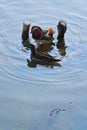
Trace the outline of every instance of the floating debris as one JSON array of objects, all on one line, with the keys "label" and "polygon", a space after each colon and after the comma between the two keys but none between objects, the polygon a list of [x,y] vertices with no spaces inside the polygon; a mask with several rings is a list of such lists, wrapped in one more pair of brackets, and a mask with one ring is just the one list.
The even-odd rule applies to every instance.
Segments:
[{"label": "floating debris", "polygon": [[65,111],[71,108],[72,104],[72,102],[70,102],[64,107],[59,108],[61,107],[59,107],[54,109],[50,112],[49,116],[51,116],[56,113],[59,113],[61,111]]}]

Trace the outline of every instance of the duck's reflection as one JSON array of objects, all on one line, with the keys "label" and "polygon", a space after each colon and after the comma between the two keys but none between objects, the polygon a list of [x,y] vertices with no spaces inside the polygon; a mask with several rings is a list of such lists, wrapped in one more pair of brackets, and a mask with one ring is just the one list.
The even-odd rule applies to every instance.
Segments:
[{"label": "duck's reflection", "polygon": [[28,41],[22,41],[23,46],[27,49],[28,49],[28,46],[30,42],[30,40],[26,40]]},{"label": "duck's reflection", "polygon": [[22,51],[27,52],[25,51],[29,50],[28,46],[30,42],[29,40],[25,41],[26,42],[22,41],[22,43],[24,47],[23,46]]},{"label": "duck's reflection", "polygon": [[[57,67],[61,67],[61,64],[57,62],[47,62],[43,61],[45,62],[34,61],[27,59],[27,66],[30,67],[35,68],[39,66],[42,66],[52,68]],[[46,52],[46,53],[51,51],[54,47],[54,43],[49,44],[45,44],[35,43],[37,48],[36,48],[38,52]],[[22,43],[24,47],[24,49],[22,49],[25,53],[28,49],[29,51],[29,44],[31,44],[30,41],[25,41],[27,42],[22,42]]]},{"label": "duck's reflection", "polygon": [[63,39],[59,39],[58,37],[58,41],[56,45],[58,50],[59,50],[59,52],[61,56],[65,56],[66,54],[66,50],[67,46],[65,45],[65,41],[63,37]]},{"label": "duck's reflection", "polygon": [[41,62],[37,61],[39,62],[33,61],[29,61],[31,60],[27,59],[27,66],[32,68],[36,68],[38,65],[41,66],[52,68],[57,67],[61,67],[61,64],[60,64],[56,62]]}]

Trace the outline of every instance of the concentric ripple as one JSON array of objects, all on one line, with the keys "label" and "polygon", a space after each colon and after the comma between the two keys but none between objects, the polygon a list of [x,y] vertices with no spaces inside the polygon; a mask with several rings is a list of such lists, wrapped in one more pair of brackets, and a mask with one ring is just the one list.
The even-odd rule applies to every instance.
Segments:
[{"label": "concentric ripple", "polygon": [[[71,18],[71,12],[67,13],[68,14],[63,14],[63,18],[67,23],[67,31],[65,35],[65,43],[67,47],[64,51],[64,49],[59,49],[56,47],[57,41],[57,24],[61,17],[60,18],[56,17],[57,14],[57,10],[59,15],[60,11],[61,11],[61,16],[63,12],[60,7],[59,9],[55,6],[55,8],[49,6],[44,7],[47,9],[48,7],[48,13],[47,13],[43,12],[44,8],[40,8],[40,6],[36,5],[39,8],[35,8],[35,12],[37,12],[41,9],[41,10],[40,14],[42,14],[41,18],[39,18],[39,15],[31,14],[31,18],[28,20],[31,21],[31,26],[35,25],[40,25],[41,27],[47,29],[45,28],[53,27],[55,32],[54,37],[54,41],[53,41],[55,44],[49,52],[52,55],[57,57],[62,58],[62,61],[57,64],[53,65],[48,65],[28,64],[27,59],[31,58],[30,57],[30,50],[26,50],[26,49],[22,44],[21,36],[22,30],[22,22],[21,18],[24,19],[24,15],[23,14],[19,21],[15,13],[14,14],[14,19],[12,20],[13,17],[10,13],[12,13],[10,11],[13,11],[16,7],[20,14],[21,8],[18,9],[17,5],[18,4],[19,5],[20,3],[11,2],[10,5],[14,6],[15,7],[13,9],[9,7],[9,11],[4,14],[6,15],[11,19],[7,21],[10,22],[8,21],[13,20],[11,24],[6,26],[1,30],[0,35],[0,43],[1,41],[0,48],[0,53],[1,61],[0,65],[1,65],[0,71],[1,71],[10,78],[12,78],[20,81],[37,83],[38,82],[42,83],[55,84],[61,84],[62,80],[65,83],[66,80],[73,80],[76,78],[73,76],[80,72],[84,72],[86,68],[85,64],[87,63],[86,57],[87,53],[86,52],[87,48],[86,44],[87,40],[86,36],[87,32],[85,28],[87,20],[85,16],[78,15],[78,13],[73,12]],[[32,38],[30,33],[30,42],[36,44],[34,40]],[[34,7],[36,2],[30,2],[32,5]],[[26,13],[26,17],[28,17],[28,13]],[[52,14],[49,13],[52,9]],[[5,21],[3,17],[2,16],[3,20],[1,22]],[[16,18],[17,22],[14,20]],[[25,53],[23,50],[24,47]],[[24,4],[28,4],[27,2]],[[4,10],[6,10],[5,8],[4,6]],[[48,1],[47,4],[49,3]],[[3,8],[3,3],[2,6]],[[28,11],[27,9],[26,12]],[[51,21],[49,20],[52,19]],[[30,11],[31,12],[31,8]]]},{"label": "concentric ripple", "polygon": [[[81,130],[87,130],[87,69],[87,0],[60,0],[62,1],[56,0],[54,1],[52,0],[0,0],[0,130],[35,130]],[[61,58],[60,62],[53,64],[47,64],[43,65],[30,62],[30,57],[31,51],[26,48],[22,43],[21,34],[22,34],[23,22],[27,21],[31,23],[30,30],[33,25],[38,25],[44,29],[53,28],[55,32],[52,46],[44,45],[44,47],[38,45],[29,33],[29,37],[30,43],[34,44],[38,49],[39,51],[44,50],[56,57]],[[57,39],[57,25],[60,19],[66,20],[67,26],[67,30],[64,38],[65,42],[60,46],[64,46],[64,43],[67,46],[62,48],[57,45],[59,43]],[[69,108],[70,104],[72,104],[71,110]]]}]

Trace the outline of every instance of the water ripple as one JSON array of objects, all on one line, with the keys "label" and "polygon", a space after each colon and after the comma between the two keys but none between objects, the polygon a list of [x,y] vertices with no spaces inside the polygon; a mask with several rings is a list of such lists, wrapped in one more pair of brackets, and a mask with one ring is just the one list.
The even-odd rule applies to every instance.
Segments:
[{"label": "water ripple", "polygon": [[[27,82],[38,83],[36,82],[51,84],[62,84],[61,82],[63,81],[63,84],[67,82],[70,81],[74,80],[76,73],[81,71],[83,74],[86,68],[85,64],[87,63],[86,58],[85,58],[87,54],[86,51],[87,49],[86,44],[87,40],[86,36],[87,32],[85,28],[86,26],[87,21],[87,17],[85,15],[81,15],[77,12],[72,12],[64,13],[65,7],[62,11],[61,7],[63,7],[62,2],[60,2],[62,6],[58,8],[56,4],[55,8],[50,5],[53,3],[48,4],[49,2],[44,3],[46,2],[43,1],[43,7],[41,6],[40,8],[41,0],[38,6],[35,1],[27,1],[23,3],[27,6],[28,8],[28,4],[32,5],[32,7],[35,7],[33,13],[30,5],[30,9],[27,8],[25,11],[24,13],[19,6],[21,2],[11,2],[11,0],[8,4],[9,8],[8,13],[3,3],[2,4],[1,9],[2,13],[4,9],[5,13],[3,14],[6,15],[8,19],[7,23],[12,20],[11,24],[7,24],[7,29],[6,26],[0,31],[0,43],[1,41],[0,48],[0,58],[1,64],[0,62],[1,67],[0,71],[1,71],[7,75],[7,76],[16,80]],[[67,31],[65,35],[65,43],[67,46],[66,50],[66,54],[65,56],[61,56],[61,52],[60,54],[59,51],[56,47],[56,46],[50,52],[51,54],[56,56],[58,57],[62,57],[62,61],[60,62],[60,66],[54,66],[52,69],[52,66],[41,66],[43,65],[30,66],[28,65],[27,60],[30,56],[30,51],[23,52],[22,49],[23,47],[21,39],[22,23],[23,22],[25,22],[21,20],[25,20],[27,19],[31,22],[31,26],[35,25],[39,25],[43,28],[46,29],[50,27],[54,28],[55,31],[54,38],[55,45],[57,41],[56,36],[57,38],[57,25],[60,18],[62,18],[66,20],[68,26]],[[3,15],[1,20],[0,22],[3,23],[3,21],[6,25]],[[18,15],[13,11],[17,9],[20,13]],[[30,34],[30,39],[32,43],[35,43],[31,36]],[[78,65],[78,71],[71,70],[73,67],[73,69],[77,69],[76,65]],[[12,14],[12,12],[14,14],[14,18]],[[22,12],[24,14],[21,14],[21,10]],[[12,9],[11,5],[12,6],[14,7]],[[61,11],[61,15],[60,17],[60,13]],[[45,11],[44,9],[45,6]],[[30,12],[30,17],[29,15]]]}]

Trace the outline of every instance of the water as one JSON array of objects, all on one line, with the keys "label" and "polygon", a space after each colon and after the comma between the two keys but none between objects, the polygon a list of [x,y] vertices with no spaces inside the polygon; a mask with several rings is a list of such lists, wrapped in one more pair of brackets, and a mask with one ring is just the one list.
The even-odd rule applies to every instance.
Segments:
[{"label": "water", "polygon": [[[87,31],[86,27],[87,23],[87,4],[86,0],[80,1],[82,0],[72,0],[74,1],[64,0],[59,1],[57,0],[53,1],[31,0],[11,1],[13,0],[1,0],[0,3],[0,130],[83,130],[87,130],[87,97],[86,99],[87,93],[87,57],[86,59],[87,53]],[[64,50],[59,50],[55,45],[50,49],[49,53],[57,57],[62,58],[62,60],[58,66],[46,66],[38,65],[35,67],[29,67],[27,63],[27,59],[29,59],[30,55],[30,50],[24,52],[22,49],[24,48],[21,37],[23,22],[27,21],[31,23],[31,26],[38,25],[45,29],[50,27],[54,28],[55,32],[54,37],[54,43],[57,44],[57,29],[56,27],[60,19],[64,19],[67,23],[68,28],[65,37],[65,43],[68,47]],[[65,109],[65,111],[59,111],[59,113],[55,113],[50,117],[50,112],[56,108],[61,108],[61,107]],[[35,43],[30,34],[30,42]],[[69,103],[72,102],[72,105],[69,109]]]}]

